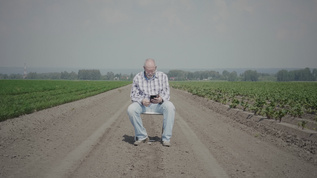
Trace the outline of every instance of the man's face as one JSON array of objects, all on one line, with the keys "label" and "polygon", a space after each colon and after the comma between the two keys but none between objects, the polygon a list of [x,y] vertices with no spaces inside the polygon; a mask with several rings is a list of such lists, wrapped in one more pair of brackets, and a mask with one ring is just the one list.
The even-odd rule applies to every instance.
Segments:
[{"label": "man's face", "polygon": [[156,66],[144,66],[145,73],[147,78],[149,78],[149,79],[153,77],[156,71]]}]

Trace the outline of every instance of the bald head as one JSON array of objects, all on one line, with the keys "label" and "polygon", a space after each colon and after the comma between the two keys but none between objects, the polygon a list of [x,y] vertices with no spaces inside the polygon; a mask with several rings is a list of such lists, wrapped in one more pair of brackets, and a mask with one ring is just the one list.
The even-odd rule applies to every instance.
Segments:
[{"label": "bald head", "polygon": [[145,60],[144,67],[156,67],[155,60],[151,58],[149,58]]},{"label": "bald head", "polygon": [[146,60],[143,67],[144,67],[144,72],[145,70],[146,75],[148,78],[152,78],[155,74],[156,69],[157,67],[155,63],[154,59],[148,58],[150,59],[146,59]]}]

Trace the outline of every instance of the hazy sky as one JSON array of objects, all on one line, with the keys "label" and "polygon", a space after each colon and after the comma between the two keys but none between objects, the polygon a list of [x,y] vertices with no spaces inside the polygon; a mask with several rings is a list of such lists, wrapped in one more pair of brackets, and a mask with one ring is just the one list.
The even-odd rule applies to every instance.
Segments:
[{"label": "hazy sky", "polygon": [[0,0],[0,67],[23,67],[25,62],[30,67],[65,67],[102,69],[107,68],[142,68],[144,60],[148,58],[154,58],[159,68],[279,68],[317,68],[317,0]]}]

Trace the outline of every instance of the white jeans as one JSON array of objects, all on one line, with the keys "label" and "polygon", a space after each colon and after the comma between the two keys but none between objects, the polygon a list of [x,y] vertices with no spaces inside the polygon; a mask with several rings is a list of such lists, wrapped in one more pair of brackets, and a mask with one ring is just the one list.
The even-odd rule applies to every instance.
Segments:
[{"label": "white jeans", "polygon": [[175,108],[172,102],[168,101],[165,101],[161,104],[151,104],[150,106],[146,107],[136,102],[134,102],[130,104],[127,110],[128,115],[131,122],[134,127],[135,133],[135,138],[138,140],[142,140],[146,138],[148,136],[146,130],[143,125],[141,117],[140,118],[141,113],[152,111],[153,112],[163,113],[163,126],[162,141],[170,141],[170,139],[172,135],[172,131],[174,123],[175,113]]}]

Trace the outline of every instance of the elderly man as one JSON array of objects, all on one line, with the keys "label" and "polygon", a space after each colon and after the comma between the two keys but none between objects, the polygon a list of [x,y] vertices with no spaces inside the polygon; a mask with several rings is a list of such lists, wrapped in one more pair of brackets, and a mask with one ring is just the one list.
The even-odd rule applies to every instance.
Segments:
[{"label": "elderly man", "polygon": [[163,125],[162,142],[163,146],[170,147],[170,139],[172,135],[172,131],[174,122],[175,112],[175,108],[172,102],[169,101],[170,97],[170,91],[169,86],[168,79],[167,75],[160,71],[156,71],[157,67],[153,59],[146,59],[143,67],[144,71],[140,72],[134,77],[130,95],[132,102],[129,106],[127,111],[129,118],[131,122],[134,127],[135,133],[135,140],[134,145],[138,146],[140,144],[149,141],[148,136],[145,128],[144,128],[140,114],[148,111],[157,112],[163,114]]}]

